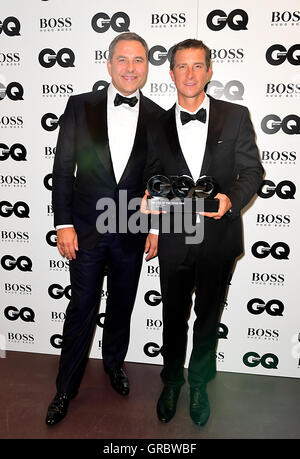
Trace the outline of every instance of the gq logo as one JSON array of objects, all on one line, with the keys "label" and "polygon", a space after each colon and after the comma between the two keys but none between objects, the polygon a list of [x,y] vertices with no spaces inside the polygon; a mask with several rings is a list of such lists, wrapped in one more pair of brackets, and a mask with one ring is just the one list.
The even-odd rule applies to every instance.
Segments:
[{"label": "gq logo", "polygon": [[103,12],[100,12],[93,16],[91,23],[93,30],[98,33],[103,33],[109,30],[110,27],[116,32],[120,33],[125,32],[129,32],[130,20],[129,16],[124,12],[118,12],[114,13],[110,19],[109,15]]},{"label": "gq logo", "polygon": [[2,32],[8,36],[19,36],[20,34],[20,28],[21,26],[19,21],[16,17],[10,16],[8,17],[2,21],[0,19],[0,35]]},{"label": "gq logo", "polygon": [[230,12],[228,16],[226,14],[223,10],[217,9],[212,11],[211,11],[207,17],[206,23],[209,28],[214,31],[219,31],[223,29],[227,24],[230,29],[236,31],[247,30],[248,18],[248,14],[244,10],[240,9],[236,9]]},{"label": "gq logo", "polygon": [[74,67],[75,56],[73,51],[69,48],[63,48],[56,53],[55,51],[50,48],[44,48],[39,54],[38,58],[40,65],[45,68],[49,68],[53,67],[56,63],[63,68]]},{"label": "gq logo", "polygon": [[97,326],[102,327],[100,328],[104,328],[105,320],[105,313],[100,313],[98,314],[97,315],[96,322]]},{"label": "gq logo", "polygon": [[24,90],[21,84],[17,82],[11,82],[5,88],[5,84],[0,83],[0,100],[3,100],[7,95],[7,98],[13,101],[23,100]]},{"label": "gq logo", "polygon": [[272,299],[268,301],[265,303],[263,299],[257,298],[252,298],[247,304],[247,310],[252,314],[257,315],[262,314],[265,310],[269,315],[274,316],[282,316],[283,314],[284,309],[284,305],[280,300],[276,299]]},{"label": "gq logo", "polygon": [[44,185],[47,190],[52,191],[52,173],[50,173],[45,176],[43,181]]},{"label": "gq logo", "polygon": [[218,339],[229,339],[227,338],[228,332],[228,327],[224,324],[219,322],[217,335]]},{"label": "gq logo", "polygon": [[60,299],[64,296],[68,299],[70,300],[71,298],[71,285],[68,285],[68,286],[64,288],[59,284],[53,284],[49,286],[48,291],[49,296],[54,299]]},{"label": "gq logo", "polygon": [[16,259],[11,255],[6,255],[2,257],[1,261],[1,265],[5,270],[10,271],[14,270],[16,266],[20,271],[26,272],[31,271],[32,271],[32,263],[31,259],[26,256],[21,256]]},{"label": "gq logo", "polygon": [[227,99],[231,101],[238,100],[243,100],[244,90],[244,86],[240,81],[236,80],[232,80],[225,84],[225,86],[219,81],[213,80],[208,83],[207,88],[207,93],[215,98],[220,99],[223,95]]},{"label": "gq logo", "polygon": [[258,196],[265,199],[272,197],[276,194],[280,199],[294,199],[296,188],[295,184],[292,182],[287,180],[281,181],[277,186],[273,181],[269,180],[264,180],[260,188],[257,193]]},{"label": "gq logo", "polygon": [[150,63],[155,66],[159,66],[164,64],[167,60],[167,59],[170,61],[171,52],[173,47],[171,47],[168,52],[162,45],[154,45],[149,51],[148,58]]},{"label": "gq logo", "polygon": [[31,308],[25,307],[24,307],[19,310],[14,306],[9,306],[5,308],[4,313],[5,316],[8,320],[15,321],[19,318],[25,322],[34,322],[35,315],[33,310]]},{"label": "gq logo", "polygon": [[14,144],[10,147],[3,143],[0,143],[0,161],[4,161],[8,159],[10,155],[12,159],[16,161],[26,161],[26,157],[27,153],[26,149],[23,144],[17,143]]},{"label": "gq logo", "polygon": [[161,300],[161,294],[158,292],[154,290],[151,290],[147,292],[144,297],[145,302],[150,306],[156,306],[160,304]]},{"label": "gq logo", "polygon": [[46,240],[49,245],[53,247],[56,247],[57,243],[57,234],[56,230],[52,230],[48,232],[46,236]]},{"label": "gq logo", "polygon": [[104,89],[108,84],[108,82],[104,80],[100,80],[96,82],[95,82],[92,88],[92,91],[95,91],[93,92]]},{"label": "gq logo", "polygon": [[61,349],[62,348],[62,344],[63,338],[62,340],[62,335],[56,334],[54,335],[52,335],[50,339],[50,342],[53,347],[57,349]]},{"label": "gq logo", "polygon": [[60,120],[55,114],[51,113],[46,113],[41,119],[41,124],[44,130],[45,129],[47,131],[53,131],[58,127]]},{"label": "gq logo", "polygon": [[279,361],[278,357],[275,355],[270,353],[264,354],[261,358],[260,355],[255,352],[247,352],[243,357],[243,362],[246,366],[251,367],[255,367],[261,364],[264,368],[269,369],[277,369],[277,368]]},{"label": "gq logo", "polygon": [[29,207],[26,203],[21,201],[17,201],[14,205],[7,201],[0,201],[0,216],[3,217],[9,217],[14,214],[16,217],[21,218],[29,218]]},{"label": "gq logo", "polygon": [[284,133],[290,135],[296,134],[300,134],[300,120],[299,116],[292,114],[287,116],[281,120],[279,116],[275,114],[271,114],[264,117],[261,123],[261,129],[267,134],[274,134],[278,132],[281,128]]},{"label": "gq logo", "polygon": [[145,344],[143,349],[145,354],[149,357],[157,357],[160,353],[161,349],[159,345],[153,342],[150,342]]},{"label": "gq logo", "polygon": [[266,258],[271,253],[272,257],[278,260],[288,259],[289,253],[290,253],[290,249],[288,245],[286,243],[282,242],[278,242],[270,246],[267,242],[263,241],[259,241],[254,244],[253,245],[251,251],[254,256],[261,259]]},{"label": "gq logo", "polygon": [[275,44],[268,48],[266,52],[266,58],[267,62],[271,65],[277,66],[282,64],[287,60],[290,64],[295,65],[300,65],[300,53],[299,55],[300,48],[300,44],[296,44],[292,46],[287,50],[283,45],[279,44]]}]

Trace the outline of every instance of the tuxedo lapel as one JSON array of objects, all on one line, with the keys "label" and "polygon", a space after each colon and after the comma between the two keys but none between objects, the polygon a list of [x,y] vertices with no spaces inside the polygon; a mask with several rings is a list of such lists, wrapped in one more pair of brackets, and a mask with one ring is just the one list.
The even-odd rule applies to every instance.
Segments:
[{"label": "tuxedo lapel", "polygon": [[221,134],[224,123],[224,112],[220,110],[220,106],[217,109],[215,100],[209,96],[210,102],[209,121],[207,138],[204,156],[201,169],[200,176],[207,175],[207,172],[211,163],[212,158],[211,154],[216,145]]},{"label": "tuxedo lapel", "polygon": [[176,124],[175,104],[167,113],[163,128],[169,145],[173,163],[176,168],[182,170],[184,174],[188,175],[192,178],[192,175],[182,152],[179,140]]},{"label": "tuxedo lapel", "polygon": [[107,87],[97,94],[99,97],[95,103],[86,103],[85,106],[87,122],[89,131],[93,140],[98,159],[108,174],[108,175],[116,185],[116,181],[113,168],[109,146],[107,120]]}]

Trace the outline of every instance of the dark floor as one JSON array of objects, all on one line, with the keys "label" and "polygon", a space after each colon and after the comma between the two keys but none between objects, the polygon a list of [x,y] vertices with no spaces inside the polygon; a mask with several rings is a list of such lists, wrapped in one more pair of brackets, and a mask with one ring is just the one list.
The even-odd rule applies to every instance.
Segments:
[{"label": "dark floor", "polygon": [[55,393],[55,380],[59,356],[18,352],[6,352],[6,358],[0,358],[0,439],[7,439],[179,439],[300,439],[300,379],[251,375],[219,372],[208,388],[212,414],[206,426],[198,429],[189,418],[188,406],[189,402],[188,384],[184,386],[179,400],[176,416],[167,424],[161,424],[156,418],[156,402],[161,390],[160,374],[161,366],[154,365],[127,363],[126,367],[131,383],[131,391],[128,397],[119,396],[111,387],[107,375],[103,372],[102,360],[90,359],[85,374],[78,396],[71,402],[67,417],[60,423],[53,427],[46,426],[44,420],[48,404]]}]

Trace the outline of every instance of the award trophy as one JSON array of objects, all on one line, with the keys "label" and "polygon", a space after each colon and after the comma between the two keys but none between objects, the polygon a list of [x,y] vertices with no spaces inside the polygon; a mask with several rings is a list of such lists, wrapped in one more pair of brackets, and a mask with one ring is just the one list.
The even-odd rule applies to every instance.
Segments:
[{"label": "award trophy", "polygon": [[187,175],[173,176],[155,175],[148,180],[147,189],[150,195],[147,200],[147,205],[148,209],[158,211],[192,213],[201,211],[210,212],[217,212],[219,207],[219,200],[214,198],[219,191],[219,187],[216,181],[210,176],[201,176],[195,184],[193,179]]}]

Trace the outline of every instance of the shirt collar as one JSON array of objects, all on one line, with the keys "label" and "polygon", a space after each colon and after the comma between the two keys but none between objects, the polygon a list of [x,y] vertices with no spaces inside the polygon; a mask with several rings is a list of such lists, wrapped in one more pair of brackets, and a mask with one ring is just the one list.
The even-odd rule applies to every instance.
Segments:
[{"label": "shirt collar", "polygon": [[[107,90],[108,98],[108,103],[112,106],[114,106],[114,100],[117,93],[118,95],[118,93],[122,95],[121,92],[116,89],[112,82],[108,85],[108,92]],[[137,109],[139,104],[140,98],[140,93],[139,89],[134,92],[135,93],[130,94],[130,96],[125,96],[128,97],[134,97],[134,96],[138,98],[138,102],[134,107],[130,107],[126,104],[122,104],[122,105],[130,108]]]},{"label": "shirt collar", "polygon": [[209,97],[205,94],[204,98],[202,102],[198,108],[194,111],[192,112],[180,106],[177,99],[176,106],[176,113],[179,117],[180,115],[180,111],[184,111],[193,114],[197,113],[200,108],[203,108],[207,110],[208,112],[209,106]]}]

